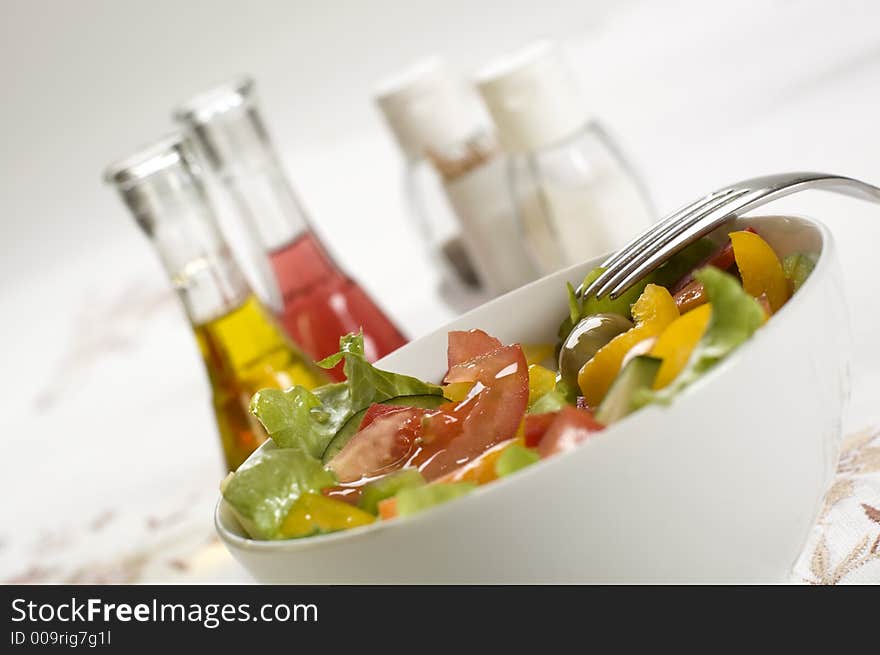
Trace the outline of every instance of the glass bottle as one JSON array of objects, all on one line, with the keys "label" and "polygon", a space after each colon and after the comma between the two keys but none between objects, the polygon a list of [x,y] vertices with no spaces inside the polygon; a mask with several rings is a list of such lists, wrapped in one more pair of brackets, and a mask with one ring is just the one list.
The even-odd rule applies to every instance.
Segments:
[{"label": "glass bottle", "polygon": [[[376,93],[375,100],[404,158],[403,184],[407,209],[418,227],[431,260],[437,263],[444,275],[469,289],[480,289],[481,282],[475,266],[463,240],[460,226],[443,190],[442,179],[443,174],[429,156],[431,150],[437,151],[450,143],[461,143],[483,130],[487,122],[474,93],[460,80],[455,77],[440,58],[433,57],[421,61],[382,83]],[[447,170],[454,167],[453,160],[460,157],[448,157]],[[468,152],[460,152],[460,156],[468,157]]]},{"label": "glass bottle", "polygon": [[478,78],[478,87],[497,128],[501,144],[508,154],[508,175],[521,229],[537,265],[545,273],[612,251],[643,229],[654,219],[655,213],[645,189],[616,144],[598,121],[589,118],[583,110],[573,76],[557,47],[551,42],[540,42],[487,68]]},{"label": "glass bottle", "polygon": [[[258,109],[252,79],[243,78],[215,88],[193,98],[175,110],[175,119],[184,126],[198,146],[209,166],[236,204],[240,217],[251,225],[270,261],[283,303],[278,319],[291,337],[312,357],[320,359],[338,351],[339,337],[350,332],[363,331],[367,359],[374,361],[405,344],[406,338],[361,287],[338,267],[309,225],[305,214],[282,168]],[[337,379],[343,378],[341,365],[329,372]]]},{"label": "glass bottle", "polygon": [[157,142],[110,166],[104,178],[116,187],[125,203],[157,251],[186,312],[207,371],[212,390],[212,402],[227,467],[234,471],[266,437],[265,432],[248,410],[250,399],[258,390],[269,387],[282,388],[298,385],[313,388],[328,381],[325,373],[300,353],[253,294],[220,232],[193,155],[181,137],[174,135]]},{"label": "glass bottle", "polygon": [[[478,280],[484,292],[482,299],[498,295],[535,279],[537,272],[522,244],[507,183],[503,159],[489,122],[474,90],[455,77],[439,60],[433,59],[423,63],[395,82],[387,84],[377,101],[409,162],[407,175],[416,216],[420,217],[425,232],[434,249],[456,266],[460,280],[469,275]],[[435,200],[433,190],[441,188],[442,196]],[[467,258],[467,274],[461,263]]]}]

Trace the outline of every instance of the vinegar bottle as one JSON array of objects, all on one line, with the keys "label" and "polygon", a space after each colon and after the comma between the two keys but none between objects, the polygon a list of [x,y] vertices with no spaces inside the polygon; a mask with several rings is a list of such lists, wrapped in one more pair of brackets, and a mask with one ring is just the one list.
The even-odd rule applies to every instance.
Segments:
[{"label": "vinegar bottle", "polygon": [[613,251],[648,225],[654,219],[654,210],[640,181],[618,147],[599,123],[589,118],[583,109],[573,77],[557,47],[549,42],[541,42],[488,67],[478,78],[478,88],[496,125],[502,146],[508,154],[508,174],[522,232],[538,267],[545,273]]},{"label": "vinegar bottle", "polygon": [[116,186],[125,203],[156,249],[186,312],[207,371],[212,390],[213,407],[227,467],[234,471],[266,437],[264,430],[248,410],[250,399],[258,390],[269,387],[286,388],[295,385],[313,388],[328,381],[326,374],[300,353],[252,293],[219,230],[214,212],[207,198],[196,160],[180,136],[170,136],[108,167],[105,179]]},{"label": "vinegar bottle", "polygon": [[[338,351],[340,335],[363,330],[366,357],[372,362],[406,343],[406,338],[361,287],[338,267],[310,227],[293,189],[283,171],[257,106],[252,79],[245,78],[217,87],[186,102],[175,111],[175,118],[187,128],[212,170],[235,201],[241,217],[251,225],[271,263],[283,302],[278,318],[291,337],[313,358],[320,359]],[[330,372],[337,379],[343,378],[340,365]]]}]

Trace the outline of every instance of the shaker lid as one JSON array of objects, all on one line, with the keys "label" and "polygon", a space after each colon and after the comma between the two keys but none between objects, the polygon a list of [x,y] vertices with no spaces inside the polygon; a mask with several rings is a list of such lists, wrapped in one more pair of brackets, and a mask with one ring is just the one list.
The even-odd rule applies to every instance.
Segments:
[{"label": "shaker lid", "polygon": [[183,164],[190,167],[191,163],[186,152],[186,145],[184,137],[178,133],[172,133],[140,148],[135,152],[109,165],[105,171],[104,178],[107,183],[114,184],[122,188],[130,186],[150,176],[173,167]]},{"label": "shaker lid", "polygon": [[476,94],[464,81],[452,72],[441,58],[434,56],[420,61],[380,83],[375,92],[375,100],[404,154],[411,159],[420,159],[428,149],[439,150],[465,140],[474,134],[486,121],[482,114]]},{"label": "shaker lid", "polygon": [[495,123],[502,146],[510,152],[521,152],[542,148],[562,140],[578,131],[587,120],[575,80],[558,46],[550,41],[539,41],[491,63],[477,75],[477,87]]}]

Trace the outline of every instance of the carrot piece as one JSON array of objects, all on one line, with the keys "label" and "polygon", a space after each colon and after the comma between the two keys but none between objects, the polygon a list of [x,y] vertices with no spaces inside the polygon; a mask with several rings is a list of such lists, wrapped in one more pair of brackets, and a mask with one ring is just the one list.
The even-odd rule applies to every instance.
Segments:
[{"label": "carrot piece", "polygon": [[380,520],[389,520],[397,517],[397,508],[396,497],[392,497],[383,500],[378,503],[378,509]]}]

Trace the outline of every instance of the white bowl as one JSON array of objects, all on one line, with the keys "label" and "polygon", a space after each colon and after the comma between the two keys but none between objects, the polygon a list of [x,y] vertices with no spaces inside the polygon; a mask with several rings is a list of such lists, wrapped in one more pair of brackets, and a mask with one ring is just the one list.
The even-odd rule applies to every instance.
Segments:
[{"label": "white bowl", "polygon": [[[786,580],[814,521],[837,459],[843,408],[848,392],[849,329],[840,272],[831,235],[822,224],[802,217],[753,217],[739,222],[756,226],[781,256],[801,250],[822,251],[809,282],[752,339],[666,407],[649,406],[616,424],[572,451],[543,461],[515,475],[477,489],[475,493],[415,516],[315,538],[284,541],[249,540],[221,499],[215,517],[218,533],[235,558],[260,582],[289,583],[777,582]],[[472,311],[381,360],[381,367],[436,381],[445,373],[447,331],[454,329],[482,328],[506,342],[551,342],[567,309],[564,282],[577,283],[599,260],[593,260],[536,281]]]}]

